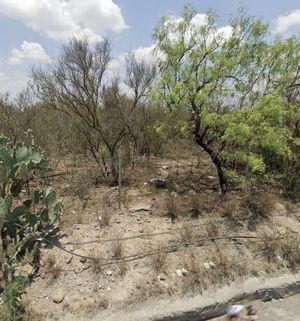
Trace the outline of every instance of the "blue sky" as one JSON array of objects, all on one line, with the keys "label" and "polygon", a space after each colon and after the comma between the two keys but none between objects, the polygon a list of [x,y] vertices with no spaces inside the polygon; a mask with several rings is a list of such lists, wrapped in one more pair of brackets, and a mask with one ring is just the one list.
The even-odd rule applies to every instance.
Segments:
[{"label": "blue sky", "polygon": [[98,40],[107,35],[113,40],[113,52],[117,61],[123,51],[136,50],[137,54],[149,54],[149,47],[154,44],[151,35],[156,24],[163,15],[179,15],[184,5],[189,2],[199,13],[204,13],[209,9],[213,9],[219,16],[220,27],[226,25],[229,17],[241,5],[245,7],[251,15],[255,15],[270,23],[271,31],[275,34],[283,35],[300,33],[300,0],[199,0],[183,1],[177,0],[65,0],[0,0],[0,91],[10,91],[13,95],[24,87],[29,76],[32,65],[50,63],[58,53],[62,43],[68,40],[72,34],[88,34],[91,40]]}]

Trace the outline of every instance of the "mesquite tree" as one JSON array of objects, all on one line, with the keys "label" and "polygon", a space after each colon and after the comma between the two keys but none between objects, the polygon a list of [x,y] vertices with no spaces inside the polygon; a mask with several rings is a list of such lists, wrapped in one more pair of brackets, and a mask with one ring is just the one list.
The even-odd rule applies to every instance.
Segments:
[{"label": "mesquite tree", "polygon": [[76,123],[77,129],[84,137],[86,146],[101,170],[103,176],[109,175],[113,180],[117,178],[116,164],[117,150],[127,136],[131,135],[131,125],[139,105],[149,95],[149,91],[155,75],[155,67],[144,62],[137,61],[133,55],[128,55],[125,82],[131,95],[129,96],[122,92],[120,77],[115,76],[110,69],[111,58],[111,45],[108,39],[94,44],[90,43],[87,38],[79,39],[75,38],[63,46],[61,54],[55,62],[46,68],[33,68],[33,78],[37,96],[49,107],[60,111],[71,117],[72,121]]},{"label": "mesquite tree", "polygon": [[[266,167],[266,153],[283,157],[291,157],[291,134],[286,126],[286,111],[291,100],[295,100],[299,83],[299,61],[300,55],[298,39],[294,38],[273,41],[267,40],[268,26],[257,19],[249,16],[241,10],[230,19],[228,26],[221,28],[217,27],[217,18],[211,11],[205,16],[186,6],[180,18],[170,16],[164,17],[156,27],[154,35],[161,58],[159,63],[160,79],[156,94],[171,110],[182,108],[189,110],[191,123],[189,127],[194,136],[196,143],[207,152],[216,168],[222,193],[226,193],[227,187],[226,169],[231,168],[263,173]],[[275,108],[271,107],[275,101]]]}]

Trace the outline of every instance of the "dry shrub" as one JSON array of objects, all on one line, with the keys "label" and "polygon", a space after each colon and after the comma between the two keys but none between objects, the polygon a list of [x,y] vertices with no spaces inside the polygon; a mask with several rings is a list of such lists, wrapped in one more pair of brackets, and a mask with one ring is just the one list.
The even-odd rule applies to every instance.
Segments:
[{"label": "dry shrub", "polygon": [[210,260],[214,263],[216,267],[212,271],[214,282],[221,283],[232,281],[237,277],[242,277],[244,276],[256,274],[254,264],[253,266],[251,258],[241,257],[233,248],[229,248],[224,244],[223,246],[219,245],[214,246],[211,250]]},{"label": "dry shrub", "polygon": [[201,213],[201,209],[203,200],[202,199],[199,195],[195,193],[190,196],[190,201],[191,213],[191,217],[193,218],[197,218],[199,217]]},{"label": "dry shrub", "polygon": [[261,192],[255,191],[246,195],[242,201],[242,205],[245,211],[244,215],[250,225],[252,223],[256,225],[259,222],[264,219],[269,219],[271,216],[275,208],[276,199],[274,195],[268,192],[260,191]]},{"label": "dry shrub", "polygon": [[188,223],[184,223],[180,229],[179,231],[181,240],[181,242],[188,244],[194,241],[195,241],[196,237],[195,229],[192,224]]},{"label": "dry shrub", "polygon": [[161,282],[156,278],[141,278],[143,279],[139,279],[137,283],[136,282],[135,287],[131,292],[129,300],[128,298],[128,303],[140,303],[145,301],[150,298],[155,298],[162,297],[166,295],[170,296],[171,295],[175,293],[175,287],[172,285]]},{"label": "dry shrub", "polygon": [[92,271],[96,274],[102,273],[101,272],[103,268],[102,264],[103,262],[99,253],[96,253],[95,250],[91,250],[89,254],[90,258],[89,260],[92,268]]},{"label": "dry shrub", "polygon": [[112,208],[111,203],[106,196],[102,200],[102,212],[101,216],[98,216],[97,218],[100,226],[102,227],[109,226],[110,222],[111,222],[112,214]]},{"label": "dry shrub", "polygon": [[233,222],[237,223],[238,222],[243,219],[241,215],[241,211],[240,210],[238,201],[234,199],[228,199],[226,200],[220,205],[222,205],[221,212],[221,216],[226,218]]},{"label": "dry shrub", "polygon": [[161,248],[159,248],[157,253],[156,253],[150,257],[150,263],[155,272],[165,272],[167,263],[167,255],[166,251]]},{"label": "dry shrub", "polygon": [[218,222],[219,221],[215,218],[211,218],[205,225],[205,231],[204,231],[206,236],[210,238],[218,237],[222,235],[222,223]]},{"label": "dry shrub", "polygon": [[94,183],[94,176],[92,172],[93,171],[87,171],[86,169],[82,168],[81,169],[75,170],[71,178],[69,191],[68,192],[82,200],[87,200],[89,193],[90,189],[93,187]]},{"label": "dry shrub", "polygon": [[209,286],[210,280],[209,273],[210,271],[205,269],[202,262],[199,260],[199,256],[192,252],[184,253],[181,258],[181,262],[184,268],[188,271],[188,275],[182,278],[183,284],[183,292],[194,292],[198,291],[202,292],[204,290]]},{"label": "dry shrub", "polygon": [[126,273],[129,269],[129,267],[128,263],[127,263],[123,261],[118,264],[119,270],[119,275],[123,277],[124,277]]},{"label": "dry shrub", "polygon": [[53,279],[57,279],[60,275],[62,271],[62,266],[58,263],[54,254],[51,254],[47,256],[44,261],[45,265],[44,266],[44,270],[46,274],[50,274]]},{"label": "dry shrub", "polygon": [[297,270],[300,266],[300,237],[286,232],[274,231],[272,232],[262,232],[259,238],[263,240],[257,243],[259,253],[269,262],[278,263],[282,263],[283,260],[286,260],[287,266],[293,270]]},{"label": "dry shrub", "polygon": [[116,240],[112,242],[111,248],[112,252],[112,257],[118,259],[122,258],[124,254],[124,247],[122,241],[122,239],[118,238],[116,238]]},{"label": "dry shrub", "polygon": [[180,212],[181,206],[180,200],[178,196],[176,197],[175,197],[171,195],[167,195],[167,196],[165,199],[165,208],[167,212],[167,216],[171,218],[172,222],[173,221],[177,218],[178,218]]}]

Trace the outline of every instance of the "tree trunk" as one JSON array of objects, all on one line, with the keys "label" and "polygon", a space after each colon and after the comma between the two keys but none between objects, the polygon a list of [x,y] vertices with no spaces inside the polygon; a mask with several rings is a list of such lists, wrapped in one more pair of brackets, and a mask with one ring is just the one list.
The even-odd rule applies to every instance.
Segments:
[{"label": "tree trunk", "polygon": [[227,180],[224,174],[222,163],[220,158],[213,148],[212,148],[208,145],[204,143],[202,138],[199,134],[195,134],[195,139],[197,144],[200,146],[207,152],[216,168],[218,176],[220,189],[222,194],[225,195],[227,192]]}]

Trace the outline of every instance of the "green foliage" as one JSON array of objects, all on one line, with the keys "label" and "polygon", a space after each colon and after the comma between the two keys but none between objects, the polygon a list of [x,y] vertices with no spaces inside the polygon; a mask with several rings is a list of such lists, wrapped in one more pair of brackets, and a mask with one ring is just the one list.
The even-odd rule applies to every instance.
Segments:
[{"label": "green foliage", "polygon": [[18,305],[18,299],[25,289],[28,284],[28,282],[26,278],[19,277],[14,280],[14,281],[9,283],[6,287],[3,294],[3,306],[1,307],[0,314],[0,321],[17,321],[22,320],[21,313],[19,310]]},{"label": "green foliage", "polygon": [[0,185],[1,189],[0,200],[0,228],[3,248],[1,261],[2,263],[2,269],[7,282],[13,281],[14,267],[22,253],[33,250],[37,239],[42,236],[46,236],[51,232],[56,229],[60,221],[60,215],[62,211],[62,204],[58,202],[55,192],[50,188],[33,191],[32,195],[17,201],[20,191],[15,189],[15,183],[17,182],[22,185],[28,180],[29,174],[35,170],[43,170],[47,168],[47,162],[42,153],[34,143],[31,132],[27,132],[24,142],[20,142],[14,145],[5,137],[0,136]]},{"label": "green foliage", "polygon": [[298,66],[300,57],[300,40],[296,38],[270,41],[267,37],[268,33],[268,26],[258,19],[248,15],[241,9],[231,18],[227,28],[218,28],[216,15],[209,11],[202,21],[193,8],[186,6],[180,18],[164,17],[154,30],[154,37],[157,42],[157,50],[162,58],[159,64],[161,76],[157,86],[155,96],[162,100],[171,111],[184,110],[188,111],[191,122],[190,131],[194,133],[196,142],[208,153],[218,172],[221,190],[225,191],[224,184],[225,180],[224,169],[236,170],[241,174],[262,174],[279,168],[279,164],[294,157],[294,146],[299,143],[292,126],[298,130],[299,108],[293,108],[293,102],[297,99],[299,78]]}]

